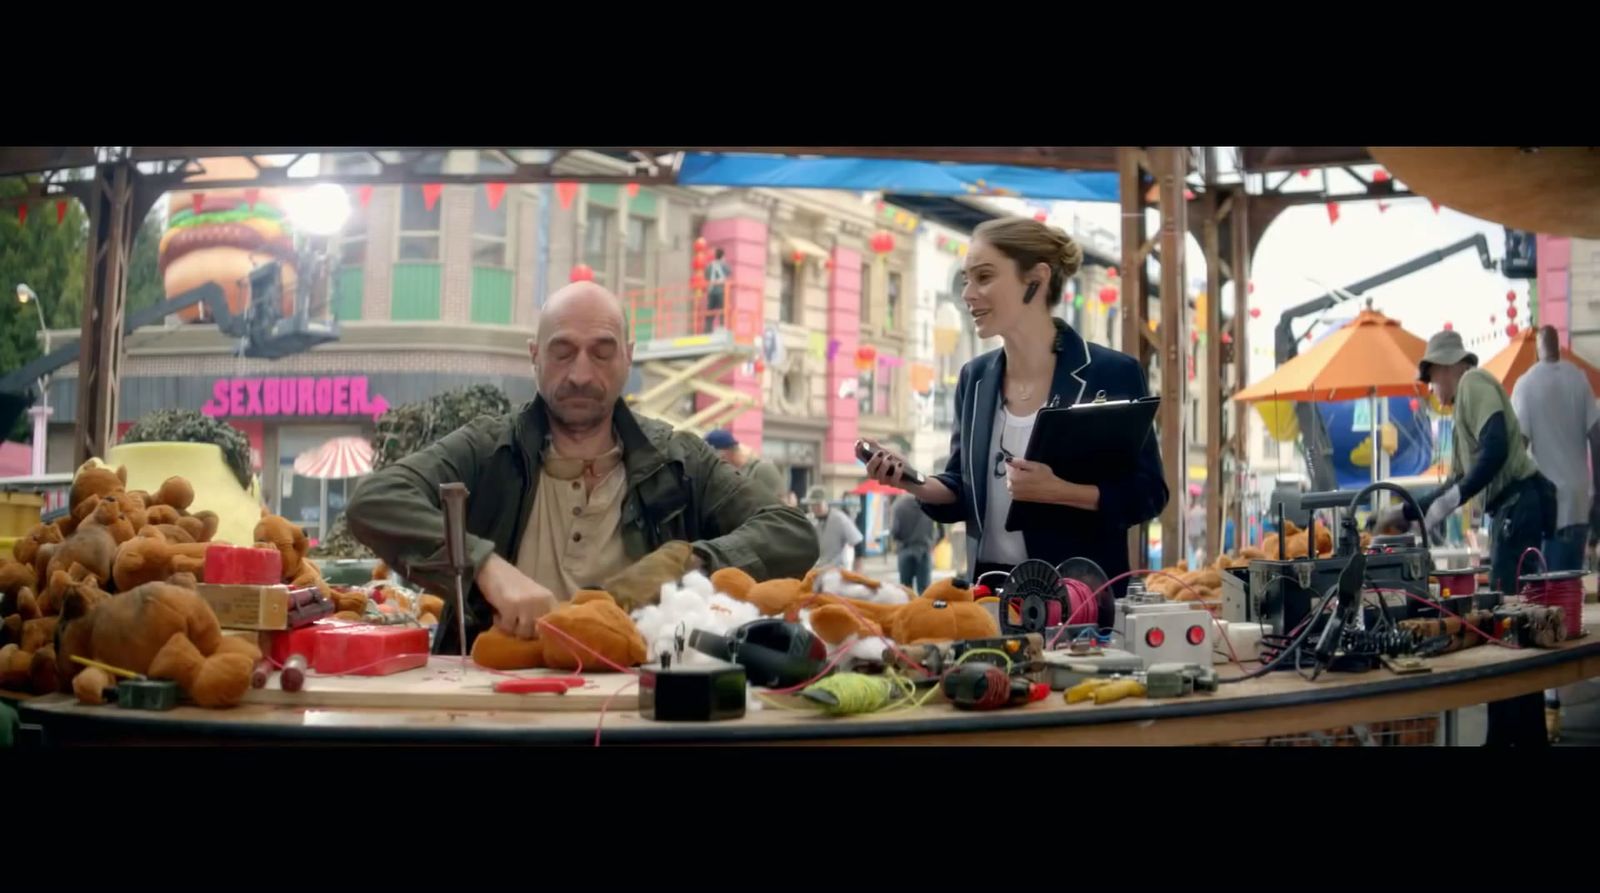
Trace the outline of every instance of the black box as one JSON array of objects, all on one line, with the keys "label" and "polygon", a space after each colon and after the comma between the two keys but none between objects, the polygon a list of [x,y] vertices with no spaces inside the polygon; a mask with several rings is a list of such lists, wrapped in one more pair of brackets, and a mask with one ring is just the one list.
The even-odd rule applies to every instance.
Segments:
[{"label": "black box", "polygon": [[659,663],[645,665],[640,668],[639,712],[643,718],[660,721],[682,721],[697,722],[736,719],[744,716],[746,708],[747,680],[745,669],[737,664],[719,661],[715,663],[674,664],[665,668]]}]

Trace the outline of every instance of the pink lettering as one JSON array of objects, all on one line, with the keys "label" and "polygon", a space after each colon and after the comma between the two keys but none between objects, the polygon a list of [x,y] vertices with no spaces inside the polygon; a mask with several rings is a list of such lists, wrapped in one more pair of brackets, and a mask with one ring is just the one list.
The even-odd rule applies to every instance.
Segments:
[{"label": "pink lettering", "polygon": [[364,415],[371,413],[367,395],[367,378],[363,376],[356,376],[349,379],[350,392],[349,399],[351,414]]},{"label": "pink lettering", "polygon": [[245,382],[241,380],[230,380],[230,416],[241,416],[245,414]]},{"label": "pink lettering", "polygon": [[332,414],[332,382],[328,379],[314,379],[316,413],[321,416],[326,416]]},{"label": "pink lettering", "polygon": [[301,378],[296,381],[297,389],[297,410],[299,415],[313,415],[315,406],[314,383],[311,378]]},{"label": "pink lettering", "polygon": [[259,378],[245,381],[248,399],[246,415],[257,416],[262,415],[261,396],[261,388],[262,382]]},{"label": "pink lettering", "polygon": [[332,395],[332,411],[334,415],[342,416],[350,414],[349,397],[349,388],[350,380],[346,377],[337,377],[332,380],[333,384]]},{"label": "pink lettering", "polygon": [[280,400],[279,379],[264,379],[262,383],[263,387],[263,402],[262,410],[264,416],[277,416],[280,411]]},{"label": "pink lettering", "polygon": [[297,412],[295,380],[290,378],[284,378],[276,381],[280,394],[279,398],[280,412],[286,416],[294,416]]},{"label": "pink lettering", "polygon": [[228,379],[219,379],[213,382],[212,397],[202,406],[202,413],[211,417],[225,416],[228,412]]}]

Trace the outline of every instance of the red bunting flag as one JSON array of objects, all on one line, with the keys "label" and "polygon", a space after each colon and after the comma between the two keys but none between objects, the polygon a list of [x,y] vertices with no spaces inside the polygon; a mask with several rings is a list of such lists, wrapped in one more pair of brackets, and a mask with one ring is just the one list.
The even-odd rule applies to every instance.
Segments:
[{"label": "red bunting flag", "polygon": [[373,186],[369,185],[362,185],[357,188],[357,199],[360,206],[364,209],[368,207],[371,201],[373,193]]},{"label": "red bunting flag", "polygon": [[485,183],[486,197],[491,210],[497,210],[504,196],[507,187],[507,183]]},{"label": "red bunting flag", "polygon": [[426,209],[430,212],[434,210],[439,198],[442,193],[443,185],[436,183],[428,183],[421,186]]},{"label": "red bunting flag", "polygon": [[56,216],[58,225],[63,224],[67,211],[67,202],[64,200],[56,200]]}]

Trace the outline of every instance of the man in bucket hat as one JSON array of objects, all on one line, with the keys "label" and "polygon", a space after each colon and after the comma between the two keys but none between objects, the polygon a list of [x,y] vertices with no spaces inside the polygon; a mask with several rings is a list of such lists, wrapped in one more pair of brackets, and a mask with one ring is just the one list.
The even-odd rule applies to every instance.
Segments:
[{"label": "man in bucket hat", "polygon": [[[1491,519],[1491,587],[1506,594],[1518,592],[1517,564],[1525,549],[1536,547],[1555,532],[1556,496],[1554,485],[1539,473],[1509,397],[1495,376],[1478,367],[1478,357],[1466,349],[1458,332],[1446,330],[1431,337],[1419,366],[1419,380],[1428,384],[1443,406],[1450,408],[1454,424],[1451,476],[1436,492],[1420,500],[1424,513],[1423,523],[1430,531],[1466,502],[1483,492]],[[1547,744],[1541,692],[1490,704],[1487,745],[1537,746]]]}]

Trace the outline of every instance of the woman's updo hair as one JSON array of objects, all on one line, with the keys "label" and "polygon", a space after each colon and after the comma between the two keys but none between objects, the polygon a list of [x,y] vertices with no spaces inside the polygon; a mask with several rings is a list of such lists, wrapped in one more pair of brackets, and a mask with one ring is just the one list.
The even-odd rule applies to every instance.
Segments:
[{"label": "woman's updo hair", "polygon": [[1039,263],[1047,264],[1052,272],[1046,291],[1046,307],[1053,308],[1061,301],[1067,281],[1082,267],[1083,249],[1062,230],[1033,219],[1018,217],[1005,217],[984,222],[975,229],[974,237],[991,245],[1018,265],[1019,273],[1024,273]]}]

